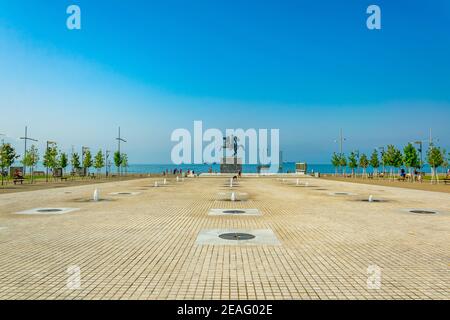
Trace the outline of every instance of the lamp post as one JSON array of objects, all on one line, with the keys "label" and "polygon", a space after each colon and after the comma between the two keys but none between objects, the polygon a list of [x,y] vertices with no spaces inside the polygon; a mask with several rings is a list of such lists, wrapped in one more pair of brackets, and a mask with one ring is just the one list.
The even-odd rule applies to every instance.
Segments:
[{"label": "lamp post", "polygon": [[[27,126],[25,126],[25,135],[24,137],[20,137],[20,139],[24,140],[24,154],[23,159],[25,160],[27,152],[27,140],[28,140],[32,141],[37,142],[38,140],[31,138],[30,139],[27,135]],[[26,166],[24,163],[24,170],[23,175],[25,178],[26,170]]]},{"label": "lamp post", "polygon": [[[52,141],[47,141],[46,144],[46,151],[48,154],[49,150],[49,146],[52,145],[52,146],[56,144],[56,142]],[[47,161],[46,168],[46,182],[48,182],[48,178],[49,170],[48,163]]]},{"label": "lamp post", "polygon": [[121,142],[128,142],[122,138],[121,139],[121,135],[120,126],[118,129],[118,137],[116,139],[118,142],[118,149],[119,155],[121,158],[121,153],[120,146]]},{"label": "lamp post", "polygon": [[382,166],[383,172],[383,176],[385,172],[384,154],[385,152],[385,147],[378,147],[379,151],[380,149],[381,157]]},{"label": "lamp post", "polygon": [[[341,127],[340,132],[339,139],[334,140],[335,143],[338,143],[339,141],[339,159],[341,159],[343,154],[343,142],[346,141],[346,138],[343,137],[343,131]],[[339,170],[341,169],[341,165],[339,163]]]},{"label": "lamp post", "polygon": [[108,171],[109,159],[109,155],[111,151],[107,150],[105,152],[105,174],[107,179],[108,175]]},{"label": "lamp post", "polygon": [[86,175],[86,168],[84,166],[84,158],[85,152],[89,150],[91,148],[83,146],[82,147],[82,155],[81,164],[83,168],[83,173],[85,177]]}]

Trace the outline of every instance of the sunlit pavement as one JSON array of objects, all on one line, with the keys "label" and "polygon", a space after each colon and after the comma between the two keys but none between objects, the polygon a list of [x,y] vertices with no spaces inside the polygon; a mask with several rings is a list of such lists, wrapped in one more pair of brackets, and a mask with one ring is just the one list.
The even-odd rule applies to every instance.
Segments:
[{"label": "sunlit pavement", "polygon": [[[0,195],[0,299],[450,299],[450,198],[448,194],[303,178],[286,178],[285,182],[274,177],[258,178],[244,178],[231,190],[227,185],[227,178],[188,178],[182,183],[169,178],[165,186],[160,178],[158,187],[154,187],[155,178],[97,185],[102,201],[92,202],[93,185]],[[198,241],[199,234],[208,230],[241,231],[251,235],[252,229],[270,236],[270,241],[243,240]],[[259,209],[260,215],[219,214],[209,215],[210,209]],[[15,214],[35,208],[79,208],[66,213]],[[229,201],[219,196],[232,191],[249,195],[246,201]],[[407,209],[417,209],[439,213],[410,213]],[[367,202],[368,196],[385,202]]]}]

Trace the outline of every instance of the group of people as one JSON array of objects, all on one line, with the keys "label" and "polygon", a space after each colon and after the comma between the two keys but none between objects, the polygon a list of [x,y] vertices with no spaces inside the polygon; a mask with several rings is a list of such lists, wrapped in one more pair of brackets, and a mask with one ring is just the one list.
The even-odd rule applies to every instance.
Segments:
[{"label": "group of people", "polygon": [[[178,175],[183,176],[183,169],[180,169],[176,168],[170,171],[169,170],[169,169],[164,170],[162,173],[163,176],[167,176],[171,173],[174,175]],[[188,170],[184,172],[185,176],[190,176],[195,175],[195,171],[193,170],[189,170],[188,168]]]}]

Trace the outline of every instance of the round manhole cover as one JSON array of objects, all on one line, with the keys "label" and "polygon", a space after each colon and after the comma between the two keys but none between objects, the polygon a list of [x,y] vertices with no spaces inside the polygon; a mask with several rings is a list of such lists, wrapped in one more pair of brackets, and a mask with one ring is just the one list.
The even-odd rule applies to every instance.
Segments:
[{"label": "round manhole cover", "polygon": [[116,194],[121,195],[129,195],[132,193],[126,192],[119,192]]},{"label": "round manhole cover", "polygon": [[417,209],[413,209],[415,210],[411,210],[408,212],[419,214],[434,214],[438,213],[435,211],[427,210]]},{"label": "round manhole cover", "polygon": [[223,233],[225,234],[221,234],[218,236],[222,239],[229,240],[247,240],[254,239],[255,237],[254,235],[245,233]]},{"label": "round manhole cover", "polygon": [[232,214],[241,214],[246,213],[245,211],[241,210],[224,210],[223,213]]},{"label": "round manhole cover", "polygon": [[50,208],[46,209],[41,209],[37,210],[37,212],[46,213],[55,212],[59,212],[63,211],[62,209]]},{"label": "round manhole cover", "polygon": [[327,190],[328,189],[319,188],[314,190],[323,191]]},{"label": "round manhole cover", "polygon": [[349,195],[349,193],[343,192],[335,192],[334,195]]}]

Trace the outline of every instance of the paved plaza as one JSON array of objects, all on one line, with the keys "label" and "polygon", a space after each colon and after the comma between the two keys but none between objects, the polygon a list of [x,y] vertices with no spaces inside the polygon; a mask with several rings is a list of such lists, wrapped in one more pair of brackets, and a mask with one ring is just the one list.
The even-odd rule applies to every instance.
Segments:
[{"label": "paved plaza", "polygon": [[[165,186],[161,179],[152,178],[0,195],[0,299],[327,299],[450,299],[450,198],[448,193],[431,192],[372,185],[366,185],[310,178],[245,177],[231,189],[226,177],[200,177],[178,182],[169,177]],[[218,239],[222,233],[251,235],[252,239]],[[246,195],[243,201],[230,201],[226,198],[232,193]],[[101,201],[89,201],[96,186],[99,190]],[[379,202],[368,202],[369,195]],[[154,187],[156,179],[159,187]]]}]

